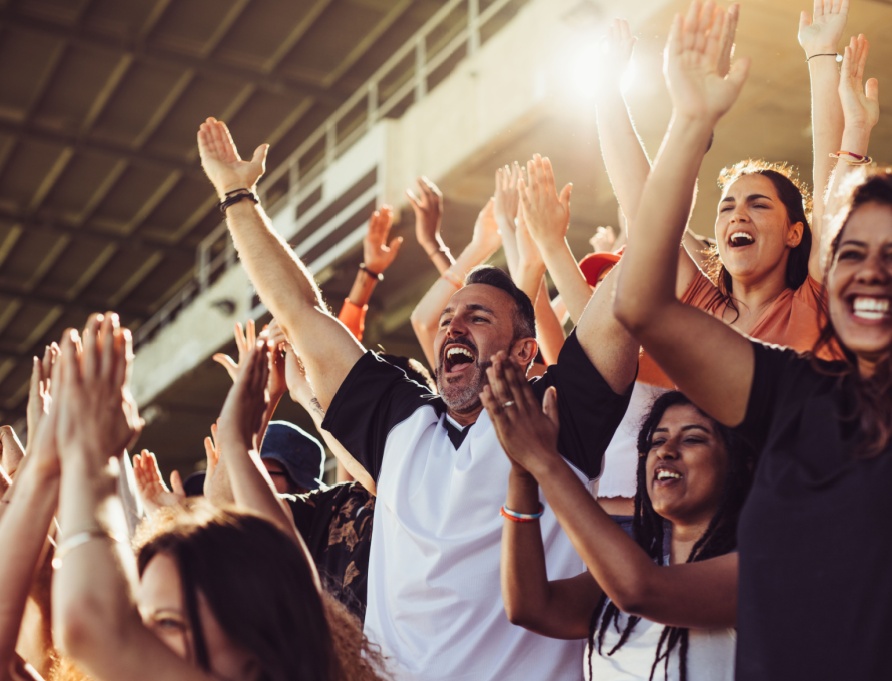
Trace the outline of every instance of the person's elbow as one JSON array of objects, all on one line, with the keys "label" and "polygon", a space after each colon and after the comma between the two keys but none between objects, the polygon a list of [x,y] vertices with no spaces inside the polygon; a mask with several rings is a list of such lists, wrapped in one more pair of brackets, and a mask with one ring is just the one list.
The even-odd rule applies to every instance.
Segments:
[{"label": "person's elbow", "polygon": [[431,334],[435,324],[431,319],[416,308],[410,315],[410,323],[417,336],[423,335],[428,336]]},{"label": "person's elbow", "polygon": [[615,584],[608,595],[611,600],[617,608],[628,615],[648,618],[659,595],[658,590],[651,582],[645,573],[638,576],[630,575],[631,578]]},{"label": "person's elbow", "polygon": [[54,640],[62,653],[76,660],[88,660],[98,649],[105,648],[114,651],[116,644],[115,640],[122,633],[122,627],[116,626],[106,609],[95,597],[86,594],[65,600],[53,614]]},{"label": "person's elbow", "polygon": [[633,291],[623,287],[617,287],[613,301],[613,313],[618,322],[628,330],[632,335],[637,336],[653,322],[653,311],[647,301]]},{"label": "person's elbow", "polygon": [[506,600],[504,605],[507,618],[511,624],[524,628],[531,631],[538,632],[540,623],[540,619],[539,614],[532,608],[524,606],[522,599],[514,601]]}]

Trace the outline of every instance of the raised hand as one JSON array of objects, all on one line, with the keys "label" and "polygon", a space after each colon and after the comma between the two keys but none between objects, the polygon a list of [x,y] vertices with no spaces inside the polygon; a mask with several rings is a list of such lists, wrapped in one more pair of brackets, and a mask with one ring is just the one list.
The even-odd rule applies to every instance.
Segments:
[{"label": "raised hand", "polygon": [[138,494],[147,512],[151,515],[164,507],[174,506],[184,502],[186,495],[181,476],[175,469],[170,475],[171,489],[166,486],[163,479],[154,453],[144,449],[140,453],[133,456],[133,469]]},{"label": "raised hand", "polygon": [[519,265],[519,270],[523,270],[536,272],[540,278],[545,271],[545,265],[540,251],[535,241],[529,231],[528,224],[523,206],[522,206],[517,215],[516,226],[516,237]]},{"label": "raised hand", "polygon": [[495,190],[493,207],[495,219],[504,240],[505,232],[513,234],[515,227],[515,221],[518,211],[520,198],[519,197],[518,183],[521,178],[521,169],[519,164],[515,162],[510,166],[505,166],[497,169],[495,179]]},{"label": "raised hand", "polygon": [[65,443],[65,451],[72,450],[93,459],[93,463],[102,467],[110,458],[120,456],[141,432],[143,424],[129,390],[129,381],[133,356],[130,330],[120,327],[117,314],[109,313],[105,315],[91,315],[81,336],[71,328],[63,335],[60,358],[54,364],[52,378],[54,397],[53,410],[57,410],[56,435],[57,442]]},{"label": "raised hand", "polygon": [[488,383],[481,394],[481,400],[493,423],[500,442],[513,463],[535,475],[536,468],[550,461],[560,458],[557,447],[559,425],[555,387],[548,388],[541,406],[520,368],[501,351],[492,357],[492,364],[487,370]]},{"label": "raised hand", "polygon": [[478,247],[482,251],[495,251],[501,243],[501,238],[499,234],[499,226],[496,220],[495,213],[495,202],[494,198],[490,198],[478,215],[472,233],[471,243]]},{"label": "raised hand", "polygon": [[573,184],[566,184],[558,195],[552,165],[549,158],[536,154],[527,164],[528,181],[521,180],[519,185],[524,217],[530,234],[541,249],[554,244],[565,239],[570,222],[570,200]]},{"label": "raised hand", "polygon": [[599,85],[611,85],[615,87],[619,87],[629,65],[637,39],[632,33],[627,19],[616,18],[612,21],[606,32],[602,41],[602,47],[595,66],[598,71],[598,76]]},{"label": "raised hand", "polygon": [[[272,342],[270,335],[270,327],[265,327],[257,334],[254,320],[249,319],[244,326],[237,322],[234,329],[234,337],[238,352],[238,363],[225,353],[217,353],[212,356],[213,360],[224,367],[232,380],[236,381],[252,348],[257,341]],[[269,356],[269,384],[270,406],[274,407],[287,390],[285,360],[281,352],[272,352]],[[273,347],[281,345],[285,337],[278,323],[274,321],[277,337]]]},{"label": "raised hand", "polygon": [[225,368],[231,379],[235,381],[246,356],[257,340],[256,327],[255,323],[253,319],[249,319],[243,328],[240,322],[236,322],[234,329],[234,337],[238,353],[238,363],[229,356],[224,353],[215,353],[212,357],[213,360]]},{"label": "raised hand", "polygon": [[259,339],[247,355],[243,368],[229,392],[225,401],[218,420],[217,442],[222,449],[234,445],[248,449],[259,449],[259,432],[267,406],[269,397],[266,389],[269,371],[267,354],[269,350],[267,343]]},{"label": "raised hand", "polygon": [[418,242],[426,252],[430,253],[441,248],[442,244],[440,233],[443,211],[443,197],[441,191],[431,180],[423,176],[417,179],[417,194],[410,189],[405,190],[415,214],[415,228],[416,238]]},{"label": "raised hand", "polygon": [[845,49],[840,74],[839,92],[847,130],[856,129],[870,131],[876,124],[879,117],[878,82],[876,78],[871,78],[863,83],[864,71],[869,51],[869,41],[863,34],[850,39],[850,43]]},{"label": "raised hand", "polygon": [[210,497],[212,490],[212,481],[220,460],[220,450],[217,438],[217,424],[213,423],[210,428],[211,435],[204,438],[203,442],[206,459],[206,467],[203,491],[205,497]]},{"label": "raised hand", "polygon": [[693,0],[685,17],[677,14],[672,25],[665,53],[664,69],[675,115],[695,119],[703,119],[714,124],[735,102],[746,78],[749,66],[749,59],[737,60],[724,77],[719,69],[730,53],[734,38],[733,32],[726,30],[729,15],[709,1],[705,3]]},{"label": "raised hand", "polygon": [[29,446],[43,415],[48,412],[50,401],[50,380],[52,365],[59,353],[59,348],[56,343],[46,346],[43,358],[34,357],[30,382],[26,418]]},{"label": "raised hand", "polygon": [[393,220],[393,209],[386,204],[372,214],[363,243],[364,264],[373,272],[380,274],[387,270],[397,256],[403,241],[403,237],[396,237],[388,243],[388,238]]},{"label": "raised hand", "polygon": [[201,164],[221,200],[225,197],[226,193],[238,189],[245,188],[253,191],[258,181],[265,171],[265,163],[269,145],[262,144],[256,148],[251,159],[247,161],[242,160],[240,156],[226,124],[213,118],[208,118],[200,126],[197,137]]},{"label": "raised hand", "polygon": [[[23,447],[13,428],[7,424],[0,427],[0,466],[6,473],[11,478],[15,477],[16,471],[24,458],[25,452]],[[33,430],[32,433],[29,437],[33,439]]]},{"label": "raised hand", "polygon": [[[801,12],[798,34],[798,40],[808,58],[825,54],[830,55],[836,53],[846,25],[849,6],[849,0],[814,0],[813,11],[811,15],[805,10]],[[829,57],[818,57],[824,59]]]}]

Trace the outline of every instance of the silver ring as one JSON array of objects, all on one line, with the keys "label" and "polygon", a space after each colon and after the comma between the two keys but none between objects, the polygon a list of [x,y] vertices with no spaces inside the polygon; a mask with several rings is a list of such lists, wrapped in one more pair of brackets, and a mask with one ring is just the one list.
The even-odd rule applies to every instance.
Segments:
[{"label": "silver ring", "polygon": [[515,401],[511,400],[508,400],[500,405],[502,409],[513,406],[515,405]]}]

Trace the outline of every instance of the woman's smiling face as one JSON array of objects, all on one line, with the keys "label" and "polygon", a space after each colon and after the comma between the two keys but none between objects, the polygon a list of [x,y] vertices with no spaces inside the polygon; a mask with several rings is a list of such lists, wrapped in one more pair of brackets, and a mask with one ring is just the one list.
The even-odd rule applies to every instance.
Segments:
[{"label": "woman's smiling face", "polygon": [[889,307],[892,302],[892,206],[886,203],[868,202],[854,209],[842,229],[833,257],[827,279],[828,307],[833,327],[840,342],[856,355],[862,375],[872,375],[877,362],[888,356],[892,345],[892,312]]},{"label": "woman's smiling face", "polygon": [[720,503],[729,468],[728,456],[724,443],[713,422],[690,403],[668,407],[652,435],[650,450],[647,454],[646,471],[647,491],[654,509],[659,515],[672,522],[697,523],[708,523],[716,513]]}]

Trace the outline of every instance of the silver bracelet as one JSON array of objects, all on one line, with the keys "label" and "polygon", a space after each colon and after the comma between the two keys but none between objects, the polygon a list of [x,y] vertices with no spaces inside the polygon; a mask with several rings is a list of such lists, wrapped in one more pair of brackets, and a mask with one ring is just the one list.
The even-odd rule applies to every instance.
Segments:
[{"label": "silver bracelet", "polygon": [[111,533],[101,528],[96,528],[77,533],[63,540],[57,545],[52,563],[53,570],[57,570],[61,568],[65,557],[74,550],[91,542],[96,539],[107,539],[117,543],[127,543],[128,539]]}]

